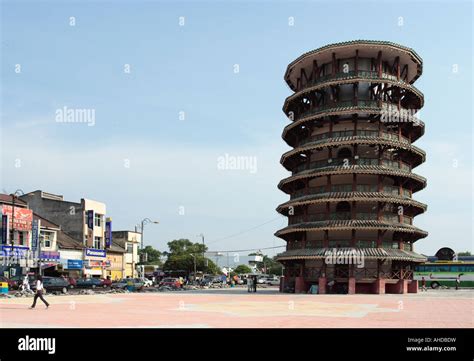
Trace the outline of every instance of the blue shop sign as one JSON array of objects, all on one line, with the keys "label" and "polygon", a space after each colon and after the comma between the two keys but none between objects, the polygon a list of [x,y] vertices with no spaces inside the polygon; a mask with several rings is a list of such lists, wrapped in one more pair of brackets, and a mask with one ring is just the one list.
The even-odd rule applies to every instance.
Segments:
[{"label": "blue shop sign", "polygon": [[105,238],[106,244],[106,248],[110,248],[112,244],[112,221],[109,217],[106,222]]},{"label": "blue shop sign", "polygon": [[40,259],[47,260],[59,260],[60,258],[60,253],[55,251],[42,251],[40,254]]},{"label": "blue shop sign", "polygon": [[4,257],[10,257],[25,258],[27,257],[27,253],[29,249],[28,247],[16,246],[1,246],[1,255]]},{"label": "blue shop sign", "polygon": [[105,258],[106,256],[106,252],[105,250],[97,249],[86,248],[85,253],[86,256],[93,257],[101,257]]},{"label": "blue shop sign", "polygon": [[39,241],[40,228],[40,224],[38,219],[34,219],[32,223],[32,240],[31,245],[32,251],[36,251],[38,247]]},{"label": "blue shop sign", "polygon": [[82,260],[68,259],[67,262],[67,269],[82,269],[83,267],[83,262]]},{"label": "blue shop sign", "polygon": [[87,213],[87,222],[88,228],[92,230],[94,227],[94,211],[92,210],[88,210]]}]

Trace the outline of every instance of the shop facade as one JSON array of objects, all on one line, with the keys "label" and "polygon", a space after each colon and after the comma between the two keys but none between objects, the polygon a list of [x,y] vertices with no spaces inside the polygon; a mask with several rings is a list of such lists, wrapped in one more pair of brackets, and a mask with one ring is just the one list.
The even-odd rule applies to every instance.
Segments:
[{"label": "shop facade", "polygon": [[30,248],[31,241],[33,214],[32,210],[28,209],[27,204],[13,195],[0,194],[0,210],[1,214],[0,233],[0,275],[8,277],[18,277],[28,272],[30,268],[35,267],[35,260]]},{"label": "shop facade", "polygon": [[133,278],[138,277],[138,273],[136,268],[139,261],[138,249],[141,242],[141,233],[133,231],[112,231],[113,238],[113,242],[125,250],[124,257],[125,267],[125,273],[124,277],[129,277]]},{"label": "shop facade", "polygon": [[125,269],[124,256],[125,250],[113,244],[107,251],[106,257],[109,265],[106,270],[108,278],[109,276],[111,280],[120,280],[125,278]]},{"label": "shop facade", "polygon": [[107,251],[103,249],[85,248],[84,251],[84,262],[83,273],[85,277],[91,277],[106,278],[107,274],[106,268],[111,265],[107,258]]},{"label": "shop facade", "polygon": [[81,278],[83,275],[84,262],[83,259],[83,251],[79,250],[69,249],[61,249],[60,254],[61,255],[60,262],[60,268],[63,275],[74,278]]}]

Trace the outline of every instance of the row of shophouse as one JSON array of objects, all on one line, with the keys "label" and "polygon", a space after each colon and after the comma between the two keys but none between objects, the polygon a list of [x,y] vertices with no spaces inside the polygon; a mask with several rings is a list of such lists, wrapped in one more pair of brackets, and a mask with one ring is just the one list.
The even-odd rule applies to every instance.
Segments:
[{"label": "row of shophouse", "polygon": [[32,272],[55,276],[63,275],[74,277],[109,277],[113,280],[129,277],[137,277],[138,251],[141,240],[141,234],[135,231],[113,231],[111,218],[107,216],[105,203],[82,198],[79,202],[66,201],[62,196],[37,190],[20,196],[0,194],[0,208],[2,217],[1,228],[0,274],[9,277],[23,275]]}]

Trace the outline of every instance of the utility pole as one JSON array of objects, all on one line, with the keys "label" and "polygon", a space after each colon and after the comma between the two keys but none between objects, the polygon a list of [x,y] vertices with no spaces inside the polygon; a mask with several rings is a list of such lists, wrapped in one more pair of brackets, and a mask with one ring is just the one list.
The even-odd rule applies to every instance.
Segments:
[{"label": "utility pole", "polygon": [[[11,249],[10,258],[14,254],[15,228],[14,229],[15,209],[15,201],[18,193],[19,194],[24,194],[24,192],[20,189],[18,189],[13,193],[9,195],[12,197],[12,210],[11,233],[11,237],[10,241],[11,245]],[[18,264],[20,264],[20,260],[18,258]],[[12,262],[11,266],[12,264],[13,266],[13,260]]]},{"label": "utility pole", "polygon": [[152,220],[148,218],[144,218],[141,222],[140,231],[141,229],[141,248],[143,251],[144,245],[144,226],[149,223],[158,224],[160,223],[157,221],[152,221]]},{"label": "utility pole", "polygon": [[205,241],[204,234],[201,233],[201,234],[197,236],[200,237],[201,237],[202,241],[203,249],[202,255],[203,259],[203,265],[206,266],[208,266],[207,260],[205,265],[204,264],[205,259],[206,261],[205,256]]},{"label": "utility pole", "polygon": [[[142,256],[143,258],[144,240],[144,226],[149,223],[158,224],[160,223],[157,221],[153,221],[149,218],[145,218],[141,220],[140,232],[141,234],[141,246]],[[141,269],[142,277],[145,277],[144,266],[145,265],[141,265]],[[140,260],[139,258],[140,263],[144,263]]]},{"label": "utility pole", "polygon": [[11,239],[11,245],[12,249],[11,252],[13,255],[13,250],[15,235],[14,225],[15,209],[15,204],[16,192],[13,194],[11,194],[12,198],[12,212],[11,231],[12,234]]},{"label": "utility pole", "polygon": [[[41,238],[42,237],[38,236],[38,274],[41,275],[42,275],[41,260]],[[39,234],[40,233],[40,229],[38,229]]]},{"label": "utility pole", "polygon": [[197,272],[196,265],[196,255],[192,254],[190,254],[193,258],[194,264],[194,268],[193,283],[196,281],[196,276]]},{"label": "utility pole", "polygon": [[201,233],[201,234],[197,236],[200,237],[201,237],[202,241],[203,249],[202,256],[203,254],[203,258],[204,260],[205,248],[205,239],[203,234]]}]

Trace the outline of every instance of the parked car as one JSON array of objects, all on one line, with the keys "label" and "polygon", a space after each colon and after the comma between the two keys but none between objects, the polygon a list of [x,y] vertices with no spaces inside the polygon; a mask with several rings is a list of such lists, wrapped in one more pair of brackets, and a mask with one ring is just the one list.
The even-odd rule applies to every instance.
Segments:
[{"label": "parked car", "polygon": [[[67,290],[71,288],[69,282],[69,281],[61,277],[49,277],[45,276],[44,278],[43,276],[43,286],[46,291],[46,292],[53,291],[61,291],[62,293],[66,293],[69,291]],[[30,288],[35,291],[36,289],[36,281],[35,281],[31,283],[30,284]]]},{"label": "parked car", "polygon": [[128,289],[126,288],[130,285],[129,284],[137,290],[139,290],[143,288],[144,287],[144,283],[138,278],[126,278],[119,281],[115,282],[112,283],[111,288],[118,289]]},{"label": "parked car", "polygon": [[225,284],[227,279],[226,277],[217,276],[217,277],[212,278],[212,284]]},{"label": "parked car", "polygon": [[[68,288],[72,289],[76,287],[76,279],[72,277],[69,277],[64,275],[60,277],[62,278],[69,282],[70,287]],[[35,281],[35,277],[33,275],[32,281]]]},{"label": "parked car", "polygon": [[159,284],[160,287],[165,286],[171,287],[174,288],[180,288],[179,278],[164,278]]},{"label": "parked car", "polygon": [[109,278],[104,278],[106,279],[101,279],[102,285],[101,283],[102,287],[106,288],[107,287],[111,287],[112,283],[113,283],[111,279]]},{"label": "parked car", "polygon": [[17,289],[19,284],[17,280],[12,279],[2,276],[0,276],[0,282],[4,282],[8,283],[9,290],[10,289]]},{"label": "parked car", "polygon": [[280,285],[280,279],[277,277],[269,277],[265,279],[265,283],[268,285]]},{"label": "parked car", "polygon": [[67,277],[68,283],[69,281],[70,287],[71,289],[76,287],[77,285],[77,280],[75,278],[71,277]]},{"label": "parked car", "polygon": [[140,280],[144,283],[144,287],[152,287],[153,285],[153,281],[147,278],[140,278]]},{"label": "parked car", "polygon": [[76,283],[76,287],[79,288],[90,288],[94,289],[99,287],[103,287],[102,280],[98,278],[80,278],[82,279],[77,279]]},{"label": "parked car", "polygon": [[221,276],[214,277],[216,276],[205,276],[200,282],[200,286],[209,286],[213,284],[225,284],[226,282],[226,278],[222,278]]},{"label": "parked car", "polygon": [[204,277],[200,282],[200,286],[209,286],[213,283],[213,279],[211,278]]}]

